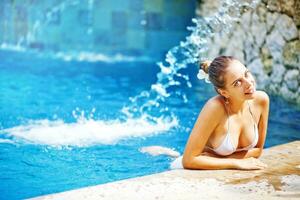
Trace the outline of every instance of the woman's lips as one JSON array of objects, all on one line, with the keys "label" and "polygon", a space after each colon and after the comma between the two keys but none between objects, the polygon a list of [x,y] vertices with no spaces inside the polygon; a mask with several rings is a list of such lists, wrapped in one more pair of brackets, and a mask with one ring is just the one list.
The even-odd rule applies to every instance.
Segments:
[{"label": "woman's lips", "polygon": [[245,91],[246,96],[248,94],[253,94],[255,92],[255,88],[252,88],[246,92]]}]

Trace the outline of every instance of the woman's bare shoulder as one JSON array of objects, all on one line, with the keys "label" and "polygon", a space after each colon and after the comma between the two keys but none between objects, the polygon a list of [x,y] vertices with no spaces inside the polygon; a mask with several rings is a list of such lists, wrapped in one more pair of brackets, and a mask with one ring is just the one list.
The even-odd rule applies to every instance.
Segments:
[{"label": "woman's bare shoulder", "polygon": [[262,91],[256,91],[254,100],[256,104],[263,106],[269,105],[269,96],[266,92]]},{"label": "woman's bare shoulder", "polygon": [[203,108],[203,109],[207,109],[212,113],[210,114],[215,114],[220,116],[224,114],[226,112],[224,106],[224,101],[222,97],[220,96],[215,96],[211,98],[210,98],[206,103]]}]

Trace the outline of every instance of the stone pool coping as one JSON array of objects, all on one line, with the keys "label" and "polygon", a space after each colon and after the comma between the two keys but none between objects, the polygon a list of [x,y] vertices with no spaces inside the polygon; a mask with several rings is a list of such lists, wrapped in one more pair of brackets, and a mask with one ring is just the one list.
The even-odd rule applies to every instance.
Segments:
[{"label": "stone pool coping", "polygon": [[83,188],[59,193],[36,197],[35,200],[48,199],[105,199],[109,200],[120,199],[125,200],[140,199],[144,200],[161,199],[166,200],[189,199],[193,200],[196,199],[235,199],[239,200],[244,199],[300,199],[300,141],[293,142],[265,149],[260,160],[267,164],[268,168],[261,170],[246,171],[242,170],[185,170],[181,169],[168,171],[156,174],[103,184]]}]

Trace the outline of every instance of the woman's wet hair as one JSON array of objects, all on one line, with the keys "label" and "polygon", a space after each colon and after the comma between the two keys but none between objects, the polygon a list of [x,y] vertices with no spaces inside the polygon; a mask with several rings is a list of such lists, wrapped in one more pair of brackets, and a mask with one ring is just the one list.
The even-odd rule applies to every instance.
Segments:
[{"label": "woman's wet hair", "polygon": [[216,90],[220,88],[220,89],[224,89],[225,87],[225,80],[224,76],[226,72],[227,68],[232,61],[236,59],[235,58],[231,56],[218,56],[220,57],[216,57],[212,62],[210,61],[205,61],[200,64],[200,66],[204,72],[208,74],[210,82],[213,84]]}]

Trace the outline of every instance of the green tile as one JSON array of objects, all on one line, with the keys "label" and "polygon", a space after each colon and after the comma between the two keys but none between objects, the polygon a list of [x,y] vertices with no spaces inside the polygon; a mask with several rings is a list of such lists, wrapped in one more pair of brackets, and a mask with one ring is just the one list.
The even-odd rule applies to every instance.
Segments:
[{"label": "green tile", "polygon": [[73,29],[68,29],[68,27],[70,27],[74,26],[74,22],[77,22],[77,14],[79,10],[78,8],[73,7],[68,9],[68,12],[62,12],[61,17],[61,25],[63,29],[66,28],[65,30],[71,30]]},{"label": "green tile", "polygon": [[162,11],[164,15],[174,15],[178,16],[179,15],[183,17],[189,16],[193,16],[195,12],[196,8],[196,3],[195,1],[187,0],[176,0],[176,2],[170,1],[166,1],[164,2]]},{"label": "green tile", "polygon": [[111,11],[103,9],[97,10],[96,8],[93,12],[93,27],[95,30],[102,29],[111,29]]},{"label": "green tile", "polygon": [[13,22],[11,21],[6,21],[5,23],[4,21],[3,30],[4,30],[3,37],[3,41],[7,43],[15,43],[15,32],[13,26]]},{"label": "green tile", "polygon": [[0,20],[0,32],[1,34],[2,33],[1,35],[0,33],[0,45],[2,43],[3,39],[3,32],[4,32],[3,29],[3,22],[4,21]]},{"label": "green tile", "polygon": [[127,0],[126,1],[122,0],[113,0],[115,1],[107,0],[95,0],[94,7],[94,9],[98,10],[99,9],[109,9],[117,11],[125,11],[129,10],[129,1]]},{"label": "green tile", "polygon": [[163,7],[164,1],[162,0],[145,0],[144,3],[144,8],[146,12],[161,12],[163,11]]},{"label": "green tile", "polygon": [[48,28],[44,30],[44,35],[43,33],[45,40],[45,42],[48,43],[54,43],[59,41],[63,42],[61,40],[61,34],[62,30],[58,27],[53,26],[49,27],[46,27]]},{"label": "green tile", "polygon": [[15,22],[14,25],[15,37],[16,41],[20,41],[21,38],[25,38],[27,34],[28,30],[27,23],[21,22]]},{"label": "green tile", "polygon": [[[13,4],[11,5],[24,5],[24,0],[14,0],[10,2]],[[25,0],[25,2],[26,2],[26,1]]]},{"label": "green tile", "polygon": [[145,47],[145,33],[144,31],[140,31],[131,30],[127,31],[127,44],[128,48],[140,49],[144,49]]}]

